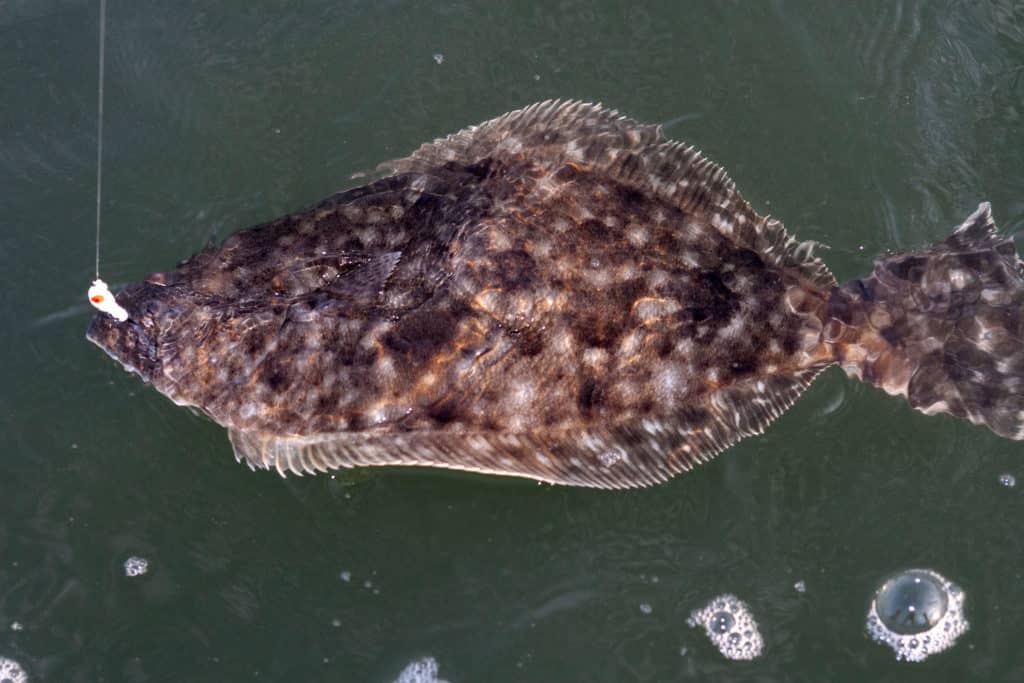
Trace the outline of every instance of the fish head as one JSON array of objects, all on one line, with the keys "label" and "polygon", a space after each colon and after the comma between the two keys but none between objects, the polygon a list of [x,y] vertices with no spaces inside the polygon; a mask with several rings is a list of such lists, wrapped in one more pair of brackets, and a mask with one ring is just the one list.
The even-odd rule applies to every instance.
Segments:
[{"label": "fish head", "polygon": [[117,303],[128,312],[128,318],[122,322],[106,312],[97,312],[93,317],[86,334],[87,339],[101,348],[127,371],[137,374],[145,381],[154,383],[162,391],[160,384],[163,351],[167,341],[176,337],[176,329],[189,304],[188,299],[177,286],[168,286],[166,277],[161,274],[154,274],[145,281],[129,284],[116,295]]}]

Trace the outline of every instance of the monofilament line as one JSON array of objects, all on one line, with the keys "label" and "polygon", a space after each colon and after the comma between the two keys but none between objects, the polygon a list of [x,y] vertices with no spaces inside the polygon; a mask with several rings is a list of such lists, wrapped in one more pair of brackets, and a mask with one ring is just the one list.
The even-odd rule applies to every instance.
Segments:
[{"label": "monofilament line", "polygon": [[87,292],[88,299],[95,308],[112,316],[122,323],[129,318],[127,311],[117,303],[116,299],[99,275],[100,236],[102,185],[102,161],[104,77],[105,33],[106,1],[100,0],[99,51],[98,114],[97,130],[96,201],[95,279]]},{"label": "monofilament line", "polygon": [[99,277],[100,239],[101,213],[102,179],[103,122],[104,118],[104,72],[106,0],[100,0],[98,89],[97,154],[96,175],[97,179],[96,194],[96,231],[95,254],[95,273],[97,280]]}]

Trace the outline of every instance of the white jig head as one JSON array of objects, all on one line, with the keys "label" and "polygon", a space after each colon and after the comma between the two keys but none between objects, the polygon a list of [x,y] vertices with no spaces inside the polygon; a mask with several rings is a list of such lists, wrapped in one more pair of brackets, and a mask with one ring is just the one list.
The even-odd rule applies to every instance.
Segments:
[{"label": "white jig head", "polygon": [[95,279],[88,291],[88,298],[90,302],[95,308],[112,316],[120,322],[126,321],[128,317],[127,311],[118,304],[114,296],[110,291],[106,283],[100,279]]}]

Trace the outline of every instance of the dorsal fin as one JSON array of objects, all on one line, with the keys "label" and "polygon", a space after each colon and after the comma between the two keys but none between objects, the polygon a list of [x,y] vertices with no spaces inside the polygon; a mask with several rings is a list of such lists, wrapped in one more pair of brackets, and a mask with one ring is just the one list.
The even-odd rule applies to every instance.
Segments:
[{"label": "dorsal fin", "polygon": [[659,126],[641,124],[612,110],[580,101],[549,100],[512,112],[421,146],[410,156],[383,164],[396,172],[425,172],[450,162],[473,164],[488,158],[513,162],[527,159],[554,172],[566,163],[600,173],[687,211],[704,211],[719,231],[778,266],[794,269],[814,284],[830,289],[836,281],[824,263],[811,255],[813,242],[799,242],[788,235],[780,222],[757,215],[722,168],[701,155],[694,147],[665,138]]},{"label": "dorsal fin", "polygon": [[280,436],[267,433],[230,429],[229,434],[237,459],[255,469],[277,470],[281,475],[323,472],[333,469],[366,466],[428,466],[497,475],[523,477],[551,483],[613,489],[642,487],[657,484],[706,461],[745,437],[762,433],[766,426],[788,409],[821,370],[817,367],[790,375],[754,378],[705,395],[700,401],[666,420],[641,420],[602,429],[556,434],[542,432],[515,434],[488,432],[459,433],[442,431],[374,432],[348,432],[302,436]]},{"label": "dorsal fin", "polygon": [[993,246],[995,242],[1003,240],[998,236],[998,229],[991,214],[991,206],[989,202],[982,202],[972,214],[965,219],[943,243],[946,247],[956,250],[984,249]]}]

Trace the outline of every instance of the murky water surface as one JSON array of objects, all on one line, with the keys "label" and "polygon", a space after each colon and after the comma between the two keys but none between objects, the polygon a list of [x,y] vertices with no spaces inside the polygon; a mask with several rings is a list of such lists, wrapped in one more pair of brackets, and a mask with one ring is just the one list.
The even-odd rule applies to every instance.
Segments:
[{"label": "murky water surface", "polygon": [[[238,467],[222,430],[141,386],[86,342],[84,293],[92,274],[98,2],[80,0],[14,0],[0,4],[0,251],[5,291],[0,300],[0,460],[0,656],[36,681],[666,681],[1020,680],[1024,619],[1024,491],[999,482],[1022,475],[1024,447],[954,420],[919,416],[902,403],[830,371],[764,437],[749,440],[701,470],[649,491],[600,493],[433,471],[391,471],[367,476],[287,479]],[[696,145],[728,168],[747,198],[802,237],[830,245],[825,257],[842,280],[867,272],[875,255],[942,237],[985,199],[1006,233],[1024,229],[1024,12],[1019,3],[807,2],[520,3],[291,1],[206,3],[110,0],[103,275],[118,284],[164,268],[238,228],[304,206],[351,182],[347,178],[432,138],[535,100],[565,96],[604,101]],[[869,640],[863,619],[881,579],[907,567],[931,567],[964,588],[971,629],[950,649],[915,665]],[[723,592],[739,595],[755,614],[764,643],[761,656],[749,662],[725,660],[701,630],[686,627],[688,614]],[[146,572],[126,576],[131,559],[145,559]]]}]

